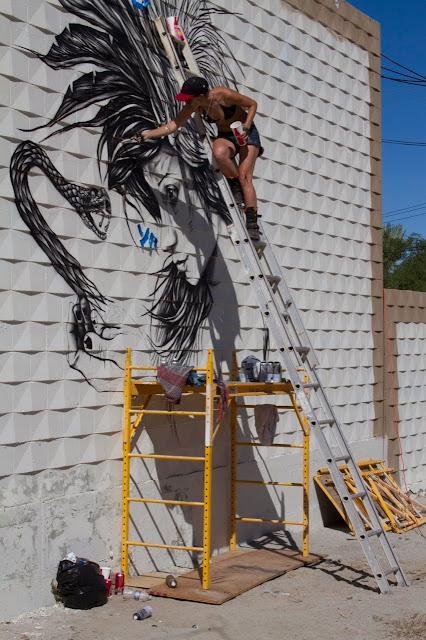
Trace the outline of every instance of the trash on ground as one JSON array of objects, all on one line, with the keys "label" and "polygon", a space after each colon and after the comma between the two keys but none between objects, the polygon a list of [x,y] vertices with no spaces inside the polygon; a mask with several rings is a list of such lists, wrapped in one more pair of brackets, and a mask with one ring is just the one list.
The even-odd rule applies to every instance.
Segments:
[{"label": "trash on ground", "polygon": [[177,579],[172,575],[168,575],[165,580],[166,583],[169,588],[176,588],[177,586]]},{"label": "trash on ground", "polygon": [[133,614],[133,619],[136,620],[143,620],[152,616],[152,608],[149,606],[145,607],[139,611]]},{"label": "trash on ground", "polygon": [[134,589],[129,587],[125,587],[123,591],[123,599],[128,600],[133,600],[148,601],[152,599],[152,596],[145,591],[141,589]]},{"label": "trash on ground", "polygon": [[63,559],[59,563],[56,577],[58,585],[58,593],[62,600],[65,607],[75,609],[90,609],[96,606],[103,606],[108,600],[107,591],[107,587],[99,565],[85,558],[80,558],[73,554],[68,554],[67,558]]}]

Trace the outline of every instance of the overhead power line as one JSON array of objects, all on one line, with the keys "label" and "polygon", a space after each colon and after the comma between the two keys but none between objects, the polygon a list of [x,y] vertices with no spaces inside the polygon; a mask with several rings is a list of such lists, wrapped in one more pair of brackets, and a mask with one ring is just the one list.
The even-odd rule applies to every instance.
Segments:
[{"label": "overhead power line", "polygon": [[388,223],[392,225],[397,222],[403,221],[410,218],[416,217],[420,217],[426,215],[426,211],[423,212],[419,214],[410,215],[408,216],[398,217],[388,220],[390,219],[385,220],[385,223]]},{"label": "overhead power line", "polygon": [[392,144],[396,144],[408,146],[415,146],[424,147],[426,146],[426,142],[408,141],[398,140],[386,139],[382,139],[382,142],[385,143]]},{"label": "overhead power line", "polygon": [[419,73],[397,62],[386,55],[382,54],[382,58],[383,58],[389,61],[394,65],[410,73],[403,73],[397,69],[382,65],[382,69],[393,74],[392,76],[381,74],[382,78],[408,85],[421,86],[426,87],[426,76]]},{"label": "overhead power line", "polygon": [[419,209],[426,205],[426,202],[422,203],[420,203],[416,205],[412,205],[410,206],[388,211],[383,213],[383,216],[392,215],[390,214],[399,213],[403,213],[408,212]]},{"label": "overhead power line", "polygon": [[388,60],[397,66],[404,69],[417,76],[426,80],[426,76],[424,76],[421,74],[412,70],[407,67],[404,66],[384,54],[381,54],[383,58],[387,59]]}]

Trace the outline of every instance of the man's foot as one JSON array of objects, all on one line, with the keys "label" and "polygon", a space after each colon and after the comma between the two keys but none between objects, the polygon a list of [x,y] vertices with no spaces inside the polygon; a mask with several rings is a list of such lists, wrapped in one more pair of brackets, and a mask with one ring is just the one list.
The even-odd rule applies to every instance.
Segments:
[{"label": "man's foot", "polygon": [[246,223],[246,227],[248,231],[249,235],[252,240],[258,241],[260,238],[260,230],[257,221],[258,216],[257,209],[253,207],[249,207],[245,209]]},{"label": "man's foot", "polygon": [[227,178],[229,184],[234,198],[238,206],[244,205],[244,198],[240,182],[237,176],[234,178]]}]

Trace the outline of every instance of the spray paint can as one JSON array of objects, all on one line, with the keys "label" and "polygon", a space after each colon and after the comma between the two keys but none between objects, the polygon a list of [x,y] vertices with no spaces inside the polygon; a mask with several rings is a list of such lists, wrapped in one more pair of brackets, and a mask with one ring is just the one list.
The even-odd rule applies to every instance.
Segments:
[{"label": "spray paint can", "polygon": [[116,595],[122,595],[123,593],[125,577],[124,575],[125,574],[120,572],[115,575],[115,585],[114,590]]},{"label": "spray paint can", "polygon": [[109,578],[104,580],[106,581],[105,582],[107,590],[107,597],[109,597],[111,596],[111,592],[112,582]]},{"label": "spray paint can", "polygon": [[281,363],[277,361],[273,363],[273,382],[281,382],[282,378],[282,370]]},{"label": "spray paint can", "polygon": [[166,583],[169,588],[176,588],[177,586],[177,582],[176,578],[172,575],[168,575],[165,580]]},{"label": "spray paint can", "polygon": [[236,121],[230,124],[230,128],[232,129],[234,136],[239,146],[244,146],[248,143],[243,139],[242,134],[244,133],[244,129],[242,124],[241,121]]},{"label": "spray paint can", "polygon": [[145,607],[139,611],[133,614],[133,619],[136,620],[143,620],[152,616],[152,608],[149,606]]},{"label": "spray paint can", "polygon": [[260,382],[266,382],[267,380],[267,363],[266,361],[262,361],[260,364],[258,380]]},{"label": "spray paint can", "polygon": [[267,362],[266,371],[267,369],[266,378],[266,382],[271,383],[273,382],[273,362],[269,361],[271,362]]}]

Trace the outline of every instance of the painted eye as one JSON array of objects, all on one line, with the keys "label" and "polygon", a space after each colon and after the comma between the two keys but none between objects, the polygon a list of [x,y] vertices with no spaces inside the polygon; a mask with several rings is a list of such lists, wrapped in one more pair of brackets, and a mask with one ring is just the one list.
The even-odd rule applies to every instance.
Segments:
[{"label": "painted eye", "polygon": [[167,200],[173,202],[177,202],[179,194],[179,189],[177,185],[167,185],[165,189],[165,193],[166,197]]}]

